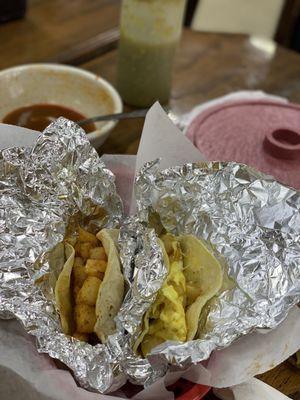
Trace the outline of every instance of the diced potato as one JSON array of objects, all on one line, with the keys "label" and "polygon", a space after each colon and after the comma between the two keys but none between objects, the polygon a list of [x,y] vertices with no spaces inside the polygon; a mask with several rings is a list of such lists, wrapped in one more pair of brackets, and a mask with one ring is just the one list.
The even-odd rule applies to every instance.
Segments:
[{"label": "diced potato", "polygon": [[74,261],[74,265],[77,266],[84,266],[84,260],[80,257],[75,257]]},{"label": "diced potato", "polygon": [[76,298],[76,304],[86,304],[90,306],[94,306],[96,303],[98,293],[101,282],[101,280],[96,277],[92,276],[88,276],[84,282]]},{"label": "diced potato", "polygon": [[79,333],[92,333],[95,325],[96,321],[95,307],[84,304],[79,304],[75,306],[75,312],[74,312],[76,327],[76,331]]},{"label": "diced potato", "polygon": [[74,247],[74,246],[76,243],[76,237],[69,236],[65,238],[65,242],[69,244]]},{"label": "diced potato", "polygon": [[74,246],[75,254],[76,258],[77,257],[81,256],[79,255],[81,247],[81,243],[77,242],[76,243]]},{"label": "diced potato", "polygon": [[72,272],[73,281],[73,285],[79,287],[80,289],[87,276],[85,268],[83,265],[78,265],[74,264]]},{"label": "diced potato", "polygon": [[93,247],[97,246],[98,242],[98,240],[95,235],[87,231],[80,227],[78,229],[78,241],[81,242],[88,242],[94,245],[93,246]]},{"label": "diced potato", "polygon": [[100,281],[103,281],[105,273],[100,273],[98,277],[100,277],[98,278],[102,280]]},{"label": "diced potato", "polygon": [[102,260],[107,261],[107,256],[103,247],[95,247],[91,249],[90,252],[89,258],[98,260]]},{"label": "diced potato", "polygon": [[73,291],[73,297],[75,301],[76,299],[81,288],[82,287],[76,286],[74,286]]},{"label": "diced potato", "polygon": [[72,336],[77,339],[81,341],[88,342],[89,336],[88,338],[88,334],[84,333],[75,332]]},{"label": "diced potato", "polygon": [[104,276],[104,272],[106,271],[107,266],[107,262],[102,260],[90,259],[88,259],[86,263],[86,274],[91,276],[95,276],[100,278]]},{"label": "diced potato", "polygon": [[92,249],[93,245],[92,243],[88,242],[77,242],[75,246],[75,252],[76,256],[80,256],[81,257],[85,260],[89,258],[90,250]]}]

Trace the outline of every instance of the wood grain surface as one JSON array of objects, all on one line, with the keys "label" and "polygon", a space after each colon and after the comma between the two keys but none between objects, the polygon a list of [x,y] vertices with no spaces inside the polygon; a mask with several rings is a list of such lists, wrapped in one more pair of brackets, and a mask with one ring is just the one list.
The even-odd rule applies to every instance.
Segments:
[{"label": "wood grain surface", "polygon": [[295,368],[288,360],[274,368],[257,377],[271,386],[276,387],[280,391],[288,396],[296,399],[300,399],[300,369]]},{"label": "wood grain surface", "polygon": [[19,64],[50,61],[76,64],[87,60],[94,56],[101,54],[103,50],[110,48],[107,43],[111,41],[113,36],[114,46],[116,42],[116,33],[114,29],[118,26],[121,0],[74,0],[70,1],[60,0],[29,0],[27,13],[25,18],[0,25],[0,69]]},{"label": "wood grain surface", "polygon": [[[177,56],[174,68],[172,93],[170,103],[172,110],[179,115],[190,110],[195,105],[237,90],[263,90],[269,93],[285,97],[294,102],[300,102],[300,55],[276,45],[272,42],[256,42],[245,36],[237,35],[211,34],[201,33],[185,29]],[[99,151],[107,153],[118,153],[135,154],[137,150],[143,121],[134,120],[120,122],[111,134],[109,138]],[[101,75],[115,85],[116,79],[117,51],[111,51],[80,66]]]}]

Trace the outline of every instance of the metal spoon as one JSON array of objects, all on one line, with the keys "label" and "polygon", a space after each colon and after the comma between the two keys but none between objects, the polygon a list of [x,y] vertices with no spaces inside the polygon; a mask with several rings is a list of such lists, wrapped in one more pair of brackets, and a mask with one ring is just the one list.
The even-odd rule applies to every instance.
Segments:
[{"label": "metal spoon", "polygon": [[76,122],[78,124],[81,126],[94,122],[104,121],[113,120],[132,119],[133,118],[141,118],[145,117],[149,109],[139,109],[141,110],[136,110],[129,112],[122,113],[118,113],[106,115],[102,115],[84,119]]},{"label": "metal spoon", "polygon": [[[77,124],[81,126],[91,123],[95,122],[113,120],[133,119],[136,118],[144,118],[149,110],[150,109],[139,109],[141,110],[136,110],[129,112],[122,113],[118,113],[106,115],[102,115],[84,119],[82,120],[77,121]],[[168,115],[173,122],[176,123],[178,118],[171,110],[164,106],[164,110],[168,113]]]}]

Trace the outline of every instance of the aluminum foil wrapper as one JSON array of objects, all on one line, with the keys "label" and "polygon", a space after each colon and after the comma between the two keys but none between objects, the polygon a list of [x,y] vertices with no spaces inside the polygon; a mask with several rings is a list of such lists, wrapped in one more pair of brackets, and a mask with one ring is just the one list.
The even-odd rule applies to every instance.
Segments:
[{"label": "aluminum foil wrapper", "polygon": [[121,308],[116,318],[117,328],[117,333],[109,337],[108,342],[108,346],[113,349],[118,349],[118,356],[114,358],[118,360],[121,369],[125,375],[132,383],[140,385],[148,385],[150,384],[166,373],[167,365],[151,365],[147,359],[143,359],[135,354],[133,348],[136,341],[141,331],[141,325],[144,314],[155,300],[158,291],[162,285],[167,275],[167,269],[163,261],[163,255],[154,230],[148,228],[146,224],[134,217],[131,217],[124,221],[120,230],[119,240],[120,256],[123,267],[124,275],[128,290],[125,297]]},{"label": "aluminum foil wrapper", "polygon": [[[130,288],[125,298],[121,309],[118,315],[118,321],[129,333],[134,334],[140,324],[141,319],[149,307],[154,301],[157,293],[167,275],[167,270],[163,261],[163,257],[161,249],[157,241],[157,237],[154,229],[148,229],[146,225],[133,218],[129,218],[121,227],[119,241],[121,262],[122,261],[124,276],[129,287]],[[147,282],[151,282],[150,286]]]},{"label": "aluminum foil wrapper", "polygon": [[[259,328],[275,328],[286,316],[290,308],[300,300],[300,192],[276,182],[273,178],[259,173],[249,167],[235,163],[206,163],[188,164],[159,171],[159,160],[145,164],[136,179],[136,191],[138,219],[147,223],[152,215],[158,215],[162,225],[167,231],[176,235],[185,234],[193,234],[207,241],[225,261],[227,267],[225,273],[229,278],[221,294],[208,303],[204,310],[205,317],[202,321],[201,335],[198,339],[185,343],[167,342],[154,349],[149,357],[153,367],[170,364],[183,368],[208,358],[213,350],[227,347],[237,338]],[[136,278],[135,286],[146,285],[143,290],[147,293],[157,289],[156,279],[152,280],[151,275],[152,264],[149,269]],[[131,310],[131,315],[136,315],[136,319],[128,318],[126,324],[124,315],[123,324],[129,332],[135,329],[140,315]]]},{"label": "aluminum foil wrapper", "polygon": [[[54,291],[55,281],[63,266],[61,253],[64,249],[62,242],[68,225],[72,218],[83,221],[90,218],[95,225],[113,227],[118,225],[122,215],[122,204],[115,187],[113,175],[100,160],[95,150],[90,144],[84,131],[73,122],[60,118],[48,127],[37,140],[33,148],[12,148],[3,150],[0,155],[0,244],[0,310],[2,318],[14,316],[21,321],[28,333],[35,336],[38,350],[60,360],[72,370],[80,385],[86,388],[103,392],[120,376],[115,374],[115,361],[105,345],[92,346],[68,337],[62,333],[58,314],[55,306]],[[105,213],[97,219],[94,214],[98,208],[104,209]]]}]

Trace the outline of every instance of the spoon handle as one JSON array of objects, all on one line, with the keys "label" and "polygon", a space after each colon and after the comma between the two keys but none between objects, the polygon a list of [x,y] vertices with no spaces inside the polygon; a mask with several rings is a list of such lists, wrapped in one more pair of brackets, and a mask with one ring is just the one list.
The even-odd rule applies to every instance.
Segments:
[{"label": "spoon handle", "polygon": [[129,112],[112,114],[108,115],[97,116],[89,118],[84,119],[76,122],[81,126],[85,125],[89,123],[103,121],[114,120],[118,120],[136,118],[144,118],[147,113],[149,109],[139,109],[141,110],[136,110]]}]

